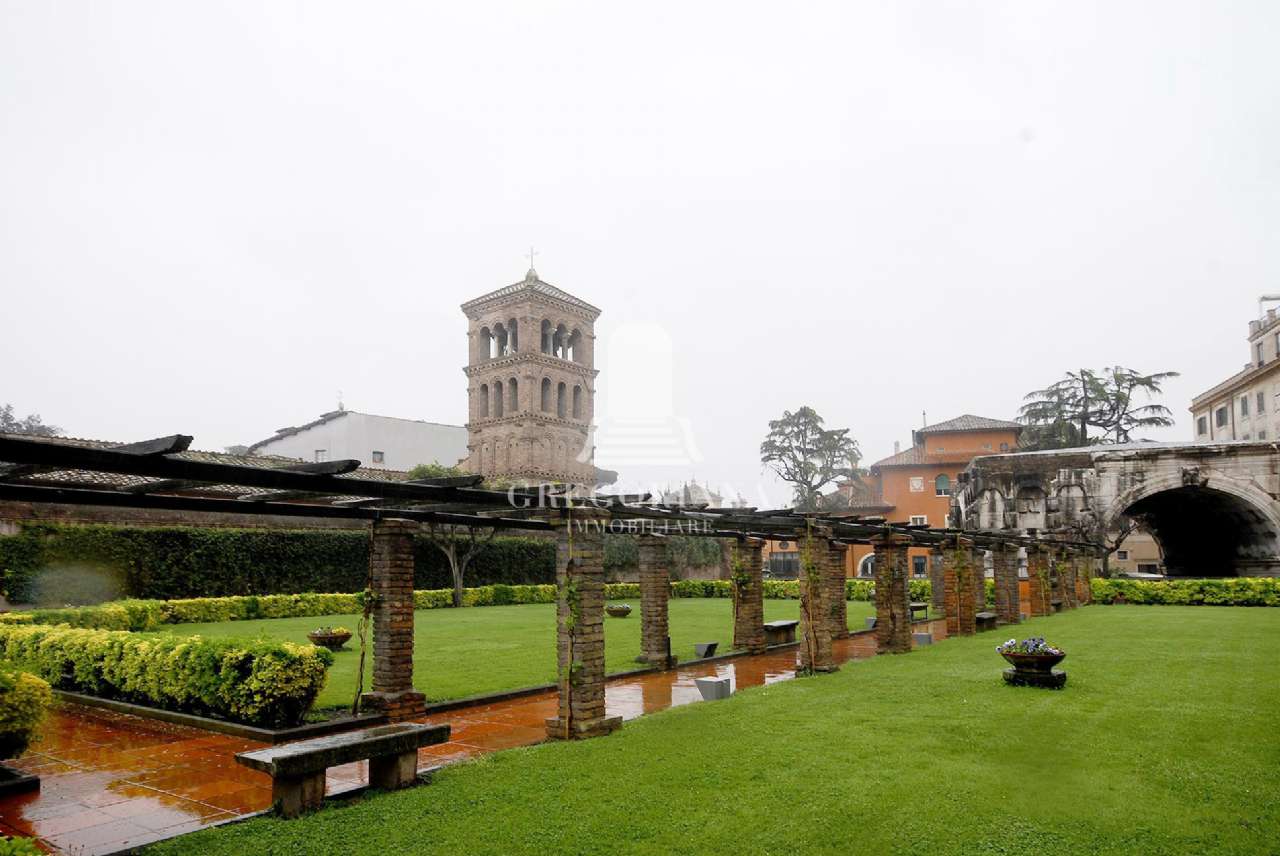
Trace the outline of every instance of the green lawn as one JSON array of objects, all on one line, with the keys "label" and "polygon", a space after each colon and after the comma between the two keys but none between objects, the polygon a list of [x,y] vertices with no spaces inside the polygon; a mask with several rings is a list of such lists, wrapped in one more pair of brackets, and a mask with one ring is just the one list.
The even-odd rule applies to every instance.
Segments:
[{"label": "green lawn", "polygon": [[[424,610],[415,612],[415,686],[433,700],[450,699],[553,682],[556,678],[555,607],[551,603],[514,606]],[[694,658],[694,643],[719,641],[723,653],[732,643],[732,605],[728,599],[671,599],[670,622],[673,651],[682,661]],[[218,637],[264,637],[304,642],[309,631],[321,625],[340,625],[355,630],[358,616],[336,616],[176,625],[167,632]],[[640,652],[639,601],[632,601],[633,613],[625,619],[606,618],[606,665],[610,672],[639,668],[634,659]],[[338,654],[317,704],[319,709],[349,705],[354,695],[358,656],[354,641]],[[798,600],[765,600],[765,620],[798,618]],[[864,602],[849,602],[849,624],[855,629],[865,628],[865,617],[875,614],[872,606]],[[366,663],[366,689],[371,681],[372,655]]]},{"label": "green lawn", "polygon": [[1260,608],[1097,606],[1029,622],[1018,635],[1043,634],[1068,650],[1069,685],[1062,691],[1005,687],[998,677],[1003,664],[992,649],[1008,632],[951,640],[909,654],[849,663],[838,673],[746,690],[728,701],[684,706],[627,723],[617,735],[578,743],[555,743],[505,752],[441,771],[431,786],[367,797],[293,821],[264,818],[179,838],[152,848],[158,854],[490,853],[501,854],[725,853],[1024,854],[1081,853],[1275,853],[1280,822],[1280,610]]}]

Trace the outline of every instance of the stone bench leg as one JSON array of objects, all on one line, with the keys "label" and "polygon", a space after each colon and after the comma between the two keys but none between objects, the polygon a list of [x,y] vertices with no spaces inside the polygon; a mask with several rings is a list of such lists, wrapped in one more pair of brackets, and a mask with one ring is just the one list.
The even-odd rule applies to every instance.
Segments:
[{"label": "stone bench leg", "polygon": [[319,772],[299,777],[275,777],[272,783],[272,800],[280,815],[286,818],[295,818],[303,813],[317,809],[321,806],[325,793],[326,776],[323,770]]},{"label": "stone bench leg", "polygon": [[418,756],[416,750],[398,755],[385,755],[369,759],[369,785],[374,788],[385,790],[392,790],[406,787],[414,783],[417,775],[417,764]]}]

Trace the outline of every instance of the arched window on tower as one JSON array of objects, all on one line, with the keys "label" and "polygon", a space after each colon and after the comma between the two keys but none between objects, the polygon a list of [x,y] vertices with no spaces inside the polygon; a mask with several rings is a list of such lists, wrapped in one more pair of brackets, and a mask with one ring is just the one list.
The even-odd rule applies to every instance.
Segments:
[{"label": "arched window on tower", "polygon": [[574,328],[568,339],[567,359],[576,362],[581,362],[581,357],[582,335],[580,330]]},{"label": "arched window on tower", "polygon": [[566,418],[566,383],[560,382],[557,387],[556,415],[560,418]]},{"label": "arched window on tower", "polygon": [[568,344],[568,332],[564,325],[560,324],[555,329],[553,336],[553,355],[562,359],[566,359]]},{"label": "arched window on tower", "polygon": [[480,360],[492,359],[492,344],[493,338],[490,330],[487,326],[481,328],[478,334],[479,339],[477,352]]},{"label": "arched window on tower", "polygon": [[495,344],[494,355],[498,357],[506,356],[508,353],[508,336],[506,328],[502,323],[497,323],[493,329]]},{"label": "arched window on tower", "polygon": [[481,418],[489,416],[489,389],[487,384],[481,384],[479,391],[480,402],[479,405],[479,414]]},{"label": "arched window on tower", "polygon": [[520,409],[518,397],[518,392],[517,379],[513,377],[509,380],[508,387],[508,410],[512,413],[518,413]]},{"label": "arched window on tower", "polygon": [[575,385],[573,389],[572,400],[572,412],[573,418],[578,419],[582,418],[582,390],[581,386]]},{"label": "arched window on tower", "polygon": [[513,318],[507,322],[509,354],[513,354],[519,351],[518,340],[518,324],[517,319]]},{"label": "arched window on tower", "polygon": [[501,418],[504,414],[504,391],[502,381],[499,380],[494,383],[494,404],[493,411],[495,416]]},{"label": "arched window on tower", "polygon": [[541,390],[540,407],[543,412],[549,412],[551,409],[551,404],[552,384],[549,378],[544,377],[541,382]]},{"label": "arched window on tower", "polygon": [[544,319],[541,323],[541,344],[540,349],[542,354],[551,354],[553,347],[553,335],[552,326],[549,320]]}]

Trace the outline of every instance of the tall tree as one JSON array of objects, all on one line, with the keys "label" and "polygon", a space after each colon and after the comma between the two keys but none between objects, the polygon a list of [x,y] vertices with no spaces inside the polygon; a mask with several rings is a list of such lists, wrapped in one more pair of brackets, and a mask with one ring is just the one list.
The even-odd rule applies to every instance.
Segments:
[{"label": "tall tree", "polygon": [[1043,389],[1029,392],[1020,411],[1020,419],[1028,426],[1020,447],[1030,450],[1064,448],[1102,443],[1122,443],[1131,441],[1135,430],[1173,425],[1170,412],[1164,405],[1137,401],[1138,395],[1148,399],[1160,394],[1163,381],[1177,376],[1177,372],[1164,372],[1145,375],[1128,368],[1117,366],[1097,371],[1086,369],[1067,373],[1065,377]]},{"label": "tall tree", "polygon": [[803,510],[816,510],[822,489],[857,466],[861,454],[856,440],[848,436],[849,429],[824,429],[822,419],[811,407],[803,406],[795,412],[785,411],[781,419],[769,421],[769,435],[760,447],[761,461],[781,478],[792,485],[796,508]]},{"label": "tall tree", "polygon": [[0,432],[25,434],[49,437],[62,435],[62,428],[44,423],[40,415],[30,414],[21,419],[15,416],[13,406],[6,403],[0,407]]},{"label": "tall tree", "polygon": [[1165,380],[1178,376],[1178,372],[1165,372],[1143,375],[1131,369],[1116,366],[1103,370],[1101,379],[1106,393],[1105,404],[1101,426],[1104,431],[1104,442],[1124,443],[1132,441],[1132,431],[1155,427],[1167,427],[1174,424],[1169,408],[1155,403],[1139,404],[1134,397],[1140,394],[1148,401],[1161,393],[1161,385]]}]

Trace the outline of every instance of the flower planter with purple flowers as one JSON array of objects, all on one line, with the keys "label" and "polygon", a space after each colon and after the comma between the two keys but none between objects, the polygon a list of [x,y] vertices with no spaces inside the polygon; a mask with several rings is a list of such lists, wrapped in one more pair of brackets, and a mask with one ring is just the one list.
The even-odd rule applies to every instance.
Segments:
[{"label": "flower planter with purple flowers", "polygon": [[1067,656],[1064,651],[1048,644],[1043,637],[1032,637],[1019,642],[1012,638],[995,649],[1014,668],[1005,670],[1004,679],[1008,684],[1059,688],[1066,684],[1066,672],[1054,669]]}]

